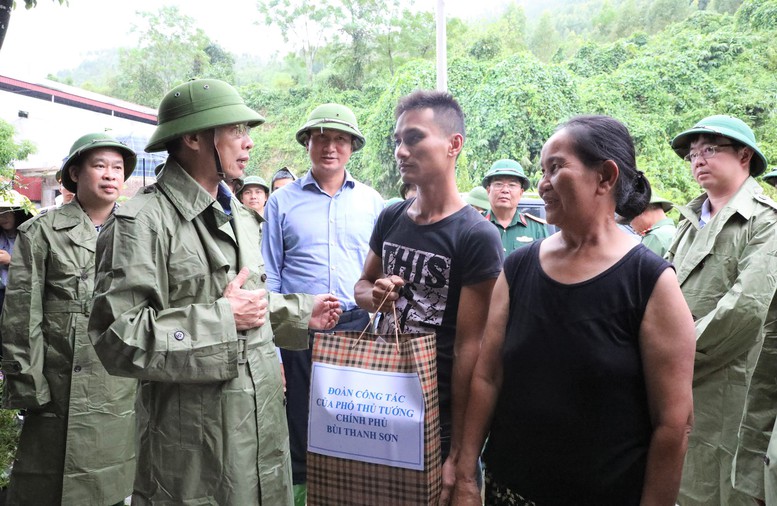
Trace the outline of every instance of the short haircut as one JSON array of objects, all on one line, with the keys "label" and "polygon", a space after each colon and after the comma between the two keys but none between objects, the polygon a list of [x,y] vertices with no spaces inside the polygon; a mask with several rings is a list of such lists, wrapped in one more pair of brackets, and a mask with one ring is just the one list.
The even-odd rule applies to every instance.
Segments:
[{"label": "short haircut", "polygon": [[417,90],[403,97],[399,101],[395,110],[395,119],[397,119],[404,113],[408,111],[429,108],[433,110],[435,123],[446,133],[450,135],[458,133],[464,138],[466,138],[464,120],[464,115],[460,106],[450,93],[433,90]]}]

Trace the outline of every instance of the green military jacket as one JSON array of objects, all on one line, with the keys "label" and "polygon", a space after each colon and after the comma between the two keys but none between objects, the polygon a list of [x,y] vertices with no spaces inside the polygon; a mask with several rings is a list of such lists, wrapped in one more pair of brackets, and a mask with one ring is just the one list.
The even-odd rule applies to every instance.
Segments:
[{"label": "green military jacket", "polygon": [[[761,188],[753,178],[748,178],[736,194],[703,228],[699,228],[699,217],[706,195],[702,195],[680,210],[683,217],[666,257],[675,264],[679,284],[695,320],[697,340],[693,386],[695,425],[690,438],[680,495],[696,501],[728,502],[726,495],[733,485],[738,490],[755,497],[762,496],[763,457],[766,441],[762,445],[760,459],[750,455],[737,461],[732,473],[728,473],[727,467],[734,466],[733,457],[739,446],[738,434],[743,415],[747,390],[763,343],[764,323],[776,315],[773,297],[777,283],[777,235],[774,228],[777,223],[777,204],[761,193]],[[724,495],[720,498],[709,499],[720,492]]]},{"label": "green military jacket", "polygon": [[505,254],[505,257],[512,252],[521,247],[530,244],[536,240],[550,236],[546,224],[543,220],[528,213],[522,213],[516,211],[510,224],[505,228],[499,223],[492,212],[485,213],[485,217],[495,225],[499,231]]},{"label": "green military jacket", "polygon": [[307,347],[307,326],[312,310],[312,296],[270,294],[269,299],[270,320],[261,327],[245,332],[237,332],[230,304],[223,294],[228,283],[243,266],[252,272],[243,289],[264,289],[263,263],[260,246],[262,217],[231,198],[231,219],[218,202],[199,185],[170,157],[155,184],[145,189],[119,209],[101,232],[98,246],[99,262],[94,305],[89,332],[100,358],[112,374],[142,379],[139,397],[139,450],[133,504],[219,505],[224,506],[283,505],[292,503],[291,470],[280,368],[273,341],[273,329],[279,346],[297,348]]},{"label": "green military jacket", "polygon": [[26,410],[8,493],[8,504],[63,504],[104,506],[122,501],[131,491],[135,468],[135,426],[134,405],[137,381],[109,376],[97,357],[86,332],[94,285],[97,231],[76,200],[36,217],[20,226],[9,274],[9,282],[1,319],[5,384],[3,407]]},{"label": "green military jacket", "polygon": [[671,244],[676,232],[676,228],[671,218],[666,218],[654,224],[645,234],[642,238],[641,242],[653,252],[662,257],[665,255]]}]

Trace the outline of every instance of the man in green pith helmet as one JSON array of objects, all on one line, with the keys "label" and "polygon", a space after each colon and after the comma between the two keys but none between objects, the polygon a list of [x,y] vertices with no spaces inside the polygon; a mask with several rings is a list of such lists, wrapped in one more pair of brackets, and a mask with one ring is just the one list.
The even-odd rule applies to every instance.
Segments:
[{"label": "man in green pith helmet", "polygon": [[253,144],[248,131],[265,120],[243,102],[234,87],[215,79],[200,79],[181,84],[169,92],[160,103],[158,125],[145,150],[151,152],[167,150],[169,155],[156,183],[146,188],[119,209],[100,235],[97,251],[100,260],[89,332],[98,354],[110,373],[142,379],[139,394],[139,456],[132,500],[134,505],[169,504],[216,504],[224,506],[288,505],[292,502],[291,475],[281,375],[272,335],[280,346],[307,347],[307,327],[330,328],[337,322],[340,306],[333,295],[267,294],[260,248],[262,217],[238,204],[224,183],[243,176]]},{"label": "man in green pith helmet", "polygon": [[642,213],[634,218],[630,223],[633,230],[642,237],[642,243],[658,255],[663,257],[671,244],[676,232],[676,228],[674,222],[666,216],[666,212],[669,212],[673,206],[671,202],[658,196],[653,194],[647,207]]},{"label": "man in green pith helmet", "polygon": [[464,197],[465,202],[466,202],[478,211],[484,215],[490,211],[490,204],[488,192],[483,186],[476,186],[469,191]]},{"label": "man in green pith helmet", "polygon": [[777,204],[763,194],[755,178],[764,172],[767,162],[757,144],[753,131],[742,121],[731,116],[715,115],[704,119],[671,140],[673,150],[688,162],[694,178],[705,192],[679,210],[682,215],[675,238],[666,256],[676,267],[681,288],[695,320],[697,339],[693,386],[695,424],[689,440],[678,502],[682,505],[751,505],[764,498],[764,457],[774,417],[766,421],[762,411],[762,388],[774,391],[775,352],[772,338],[763,340],[777,316],[774,296],[777,285]]},{"label": "man in green pith helmet", "polygon": [[520,213],[517,208],[524,191],[529,188],[529,180],[518,162],[508,159],[504,159],[495,161],[483,179],[483,186],[487,189],[491,210],[484,216],[496,226],[500,233],[505,256],[517,249],[549,235],[546,222],[540,218],[527,213]]},{"label": "man in green pith helmet", "polygon": [[772,186],[773,186],[777,187],[777,169],[774,169],[763,176],[764,181],[765,181]]},{"label": "man in green pith helmet", "polygon": [[[268,287],[280,293],[291,293],[305,290],[326,291],[335,294],[342,303],[343,314],[335,330],[364,330],[369,320],[368,312],[357,307],[352,289],[358,279],[369,248],[369,240],[374,224],[384,205],[383,198],[373,189],[355,179],[346,168],[351,156],[365,145],[366,139],[359,129],[356,116],[351,109],[341,104],[328,103],[315,107],[295,135],[297,142],[305,148],[311,163],[308,173],[271,194],[266,207],[263,248]],[[295,496],[295,505],[305,505],[307,476],[306,470],[308,406],[312,355],[309,349],[304,351],[281,350],[287,385],[287,415],[289,426]]]},{"label": "man in green pith helmet", "polygon": [[61,172],[61,184],[76,196],[71,202],[49,210],[26,222],[19,228],[0,325],[3,333],[3,370],[6,380],[2,407],[26,410],[8,492],[7,504],[37,505],[72,504],[108,505],[121,504],[131,491],[135,468],[135,426],[134,405],[137,381],[109,376],[92,347],[87,330],[95,277],[95,249],[99,230],[115,211],[120,189],[135,167],[137,155],[130,149],[104,133],[82,135],[72,146]]},{"label": "man in green pith helmet", "polygon": [[248,176],[243,181],[240,187],[236,193],[236,195],[243,205],[256,211],[261,216],[263,216],[265,204],[269,195],[269,187],[264,179],[260,176]]}]

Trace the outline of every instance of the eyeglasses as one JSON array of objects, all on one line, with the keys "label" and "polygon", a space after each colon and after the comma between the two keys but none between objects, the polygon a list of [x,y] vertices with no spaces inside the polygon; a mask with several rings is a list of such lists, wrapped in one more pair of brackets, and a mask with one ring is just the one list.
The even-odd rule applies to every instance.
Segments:
[{"label": "eyeglasses", "polygon": [[490,185],[495,191],[500,191],[506,187],[511,191],[516,191],[522,187],[521,183],[513,182],[507,183],[499,182],[495,182]]},{"label": "eyeglasses", "polygon": [[687,162],[692,163],[700,156],[706,160],[714,157],[717,153],[718,148],[725,147],[729,147],[734,145],[729,143],[730,144],[708,145],[704,146],[698,151],[693,151],[688,153],[683,159]]},{"label": "eyeglasses", "polygon": [[234,138],[238,139],[243,137],[249,135],[252,128],[245,123],[241,123],[225,127],[230,135]]}]

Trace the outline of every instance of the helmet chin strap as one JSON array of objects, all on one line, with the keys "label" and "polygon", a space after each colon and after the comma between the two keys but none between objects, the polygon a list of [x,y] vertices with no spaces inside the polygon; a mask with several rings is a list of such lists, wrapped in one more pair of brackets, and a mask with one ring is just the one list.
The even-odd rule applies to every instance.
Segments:
[{"label": "helmet chin strap", "polygon": [[227,182],[226,178],[220,158],[220,157],[216,143],[216,131],[215,127],[213,131],[214,139],[214,154],[216,171],[221,180]]}]

